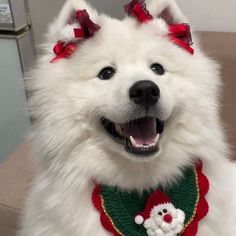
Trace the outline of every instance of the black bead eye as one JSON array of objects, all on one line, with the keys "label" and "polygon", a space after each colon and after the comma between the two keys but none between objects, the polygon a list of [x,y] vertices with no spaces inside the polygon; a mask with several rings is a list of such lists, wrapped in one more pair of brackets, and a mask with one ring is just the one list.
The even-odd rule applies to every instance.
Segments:
[{"label": "black bead eye", "polygon": [[98,77],[102,80],[107,80],[111,79],[116,72],[114,68],[112,67],[106,67],[102,69],[98,75]]},{"label": "black bead eye", "polygon": [[164,208],[163,213],[167,213],[167,209],[165,209]]},{"label": "black bead eye", "polygon": [[163,213],[161,212],[159,212],[158,215],[162,216]]},{"label": "black bead eye", "polygon": [[163,75],[165,72],[165,70],[162,65],[158,63],[155,63],[150,66],[152,67],[150,67],[153,72],[158,75]]}]

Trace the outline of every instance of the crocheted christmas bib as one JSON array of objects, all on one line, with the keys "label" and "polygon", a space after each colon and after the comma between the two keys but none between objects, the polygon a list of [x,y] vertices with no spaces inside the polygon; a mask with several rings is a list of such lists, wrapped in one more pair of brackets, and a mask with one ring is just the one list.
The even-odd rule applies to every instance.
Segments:
[{"label": "crocheted christmas bib", "polygon": [[209,183],[207,178],[202,172],[202,165],[199,163],[196,167],[186,169],[183,176],[179,182],[168,188],[161,188],[151,189],[142,193],[135,191],[127,192],[115,187],[110,187],[102,185],[97,185],[94,190],[92,196],[92,200],[94,205],[100,214],[101,223],[105,229],[115,236],[175,236],[179,235],[184,236],[196,236],[198,229],[198,222],[206,216],[208,212],[208,204],[205,197],[209,189]]}]

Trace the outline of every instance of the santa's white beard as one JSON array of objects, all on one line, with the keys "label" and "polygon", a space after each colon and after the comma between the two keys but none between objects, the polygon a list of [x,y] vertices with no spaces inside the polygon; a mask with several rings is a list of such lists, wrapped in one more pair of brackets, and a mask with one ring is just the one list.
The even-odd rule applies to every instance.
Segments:
[{"label": "santa's white beard", "polygon": [[147,230],[147,232],[148,236],[175,236],[183,230],[184,220],[185,220],[185,216],[184,212],[178,209],[170,209],[168,213],[172,216],[173,220],[169,223],[165,222],[163,218],[163,216],[158,215],[158,212],[155,212],[155,209],[152,210],[154,210],[151,215],[151,217],[144,222],[144,226]]}]

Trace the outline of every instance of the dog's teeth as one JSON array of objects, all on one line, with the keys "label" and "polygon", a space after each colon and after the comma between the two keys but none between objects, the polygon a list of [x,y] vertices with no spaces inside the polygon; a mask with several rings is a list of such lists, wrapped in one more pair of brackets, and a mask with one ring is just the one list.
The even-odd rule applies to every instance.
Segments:
[{"label": "dog's teeth", "polygon": [[130,135],[130,140],[133,146],[137,148],[138,146],[135,141],[133,137],[131,136]]},{"label": "dog's teeth", "polygon": [[135,140],[131,135],[130,137],[130,141],[133,147],[141,149],[148,149],[154,147],[155,147],[159,140],[160,136],[160,134],[157,134],[157,135],[153,143],[147,144],[137,144]]},{"label": "dog's teeth", "polygon": [[154,146],[157,144],[160,138],[160,134],[157,134],[154,141]]},{"label": "dog's teeth", "polygon": [[142,147],[141,148],[145,149],[149,149],[151,147],[150,144],[144,144],[140,146]]}]

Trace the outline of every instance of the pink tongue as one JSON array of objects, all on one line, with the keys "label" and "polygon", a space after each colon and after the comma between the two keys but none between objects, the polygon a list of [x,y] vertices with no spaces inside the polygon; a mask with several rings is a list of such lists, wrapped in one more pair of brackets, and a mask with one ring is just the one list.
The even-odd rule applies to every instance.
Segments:
[{"label": "pink tongue", "polygon": [[124,136],[128,137],[128,139],[131,135],[133,137],[137,144],[150,144],[154,142],[156,135],[156,120],[152,118],[143,118],[141,119],[132,121],[127,123],[123,125],[122,126]]}]

